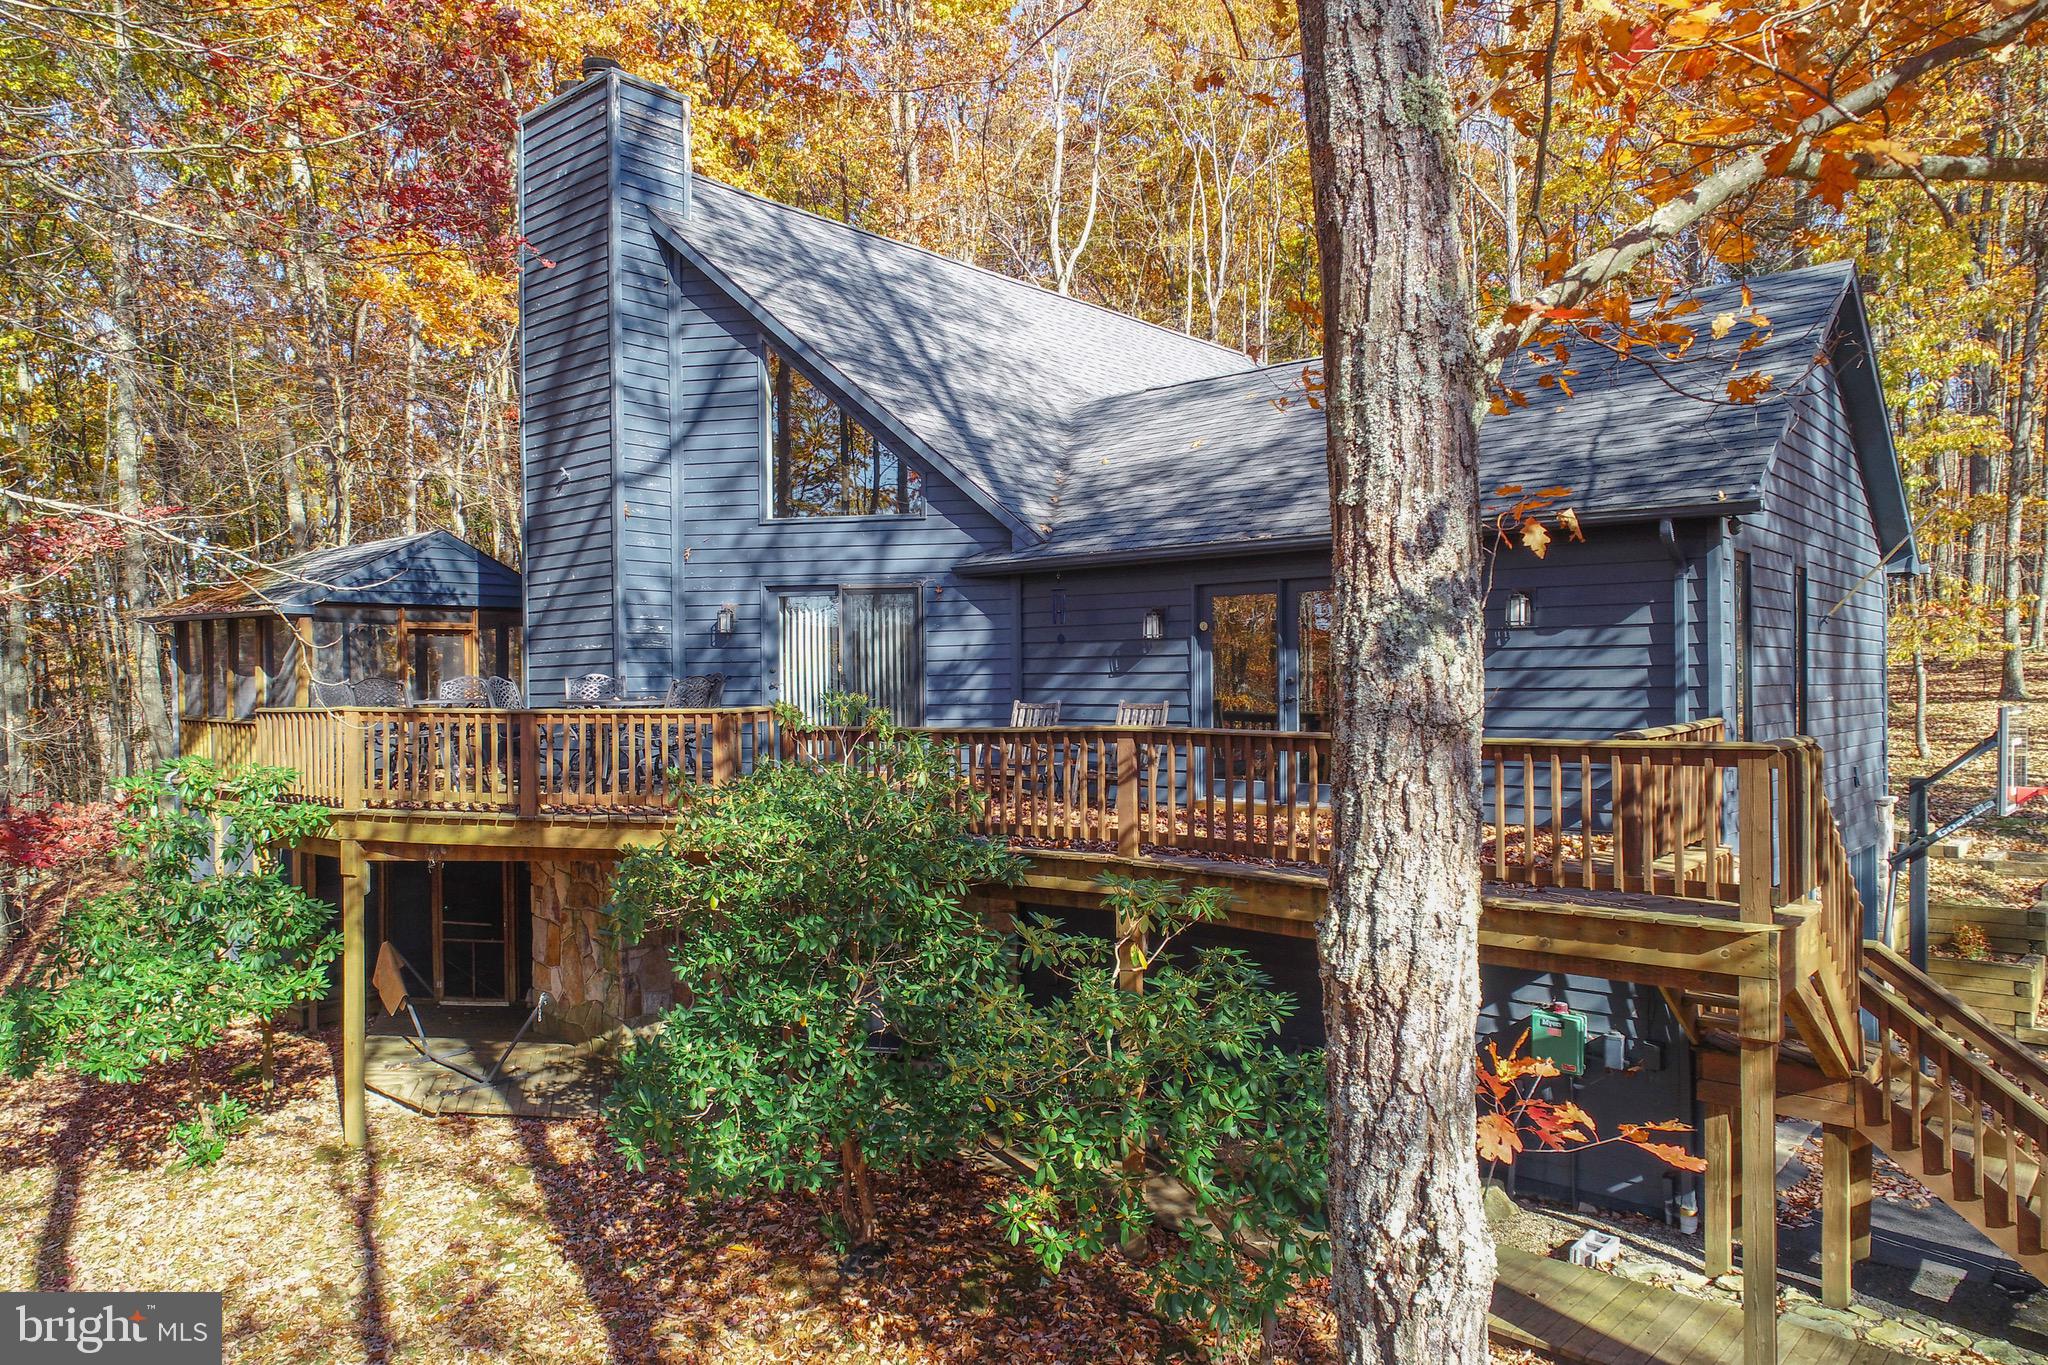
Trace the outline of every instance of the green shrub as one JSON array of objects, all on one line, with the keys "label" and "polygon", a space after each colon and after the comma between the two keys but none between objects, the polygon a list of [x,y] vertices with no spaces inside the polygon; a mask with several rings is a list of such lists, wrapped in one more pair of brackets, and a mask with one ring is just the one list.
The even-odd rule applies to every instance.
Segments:
[{"label": "green shrub", "polygon": [[608,1109],[611,1128],[631,1162],[677,1153],[696,1188],[723,1193],[837,1188],[845,1241],[858,1246],[876,1238],[871,1172],[910,1169],[955,1151],[978,1127],[978,1096],[959,1080],[951,1058],[968,1045],[1007,969],[1003,943],[966,903],[974,886],[1011,879],[1016,862],[1005,850],[972,836],[966,794],[949,750],[895,727],[857,698],[832,701],[834,719],[858,735],[848,758],[771,764],[693,799],[660,847],[628,854],[614,883],[612,913],[623,937],[673,933],[672,961],[691,998],[668,1013],[656,1035],[628,1051]]},{"label": "green shrub", "polygon": [[1026,1168],[1021,1187],[999,1201],[996,1212],[1011,1241],[1026,1246],[1049,1272],[1137,1242],[1155,1221],[1145,1198],[1147,1181],[1177,1185],[1188,1207],[1174,1238],[1146,1263],[1159,1309],[1172,1318],[1200,1323],[1226,1342],[1254,1333],[1306,1280],[1329,1272],[1325,1203],[1328,1140],[1322,1053],[1288,1055],[1277,1046],[1277,1031],[1293,1008],[1238,951],[1214,947],[1168,961],[1165,951],[1190,925],[1222,916],[1228,897],[1209,889],[1183,894],[1175,883],[1108,876],[1102,882],[1120,939],[1064,933],[1052,922],[1026,923],[1018,929],[1024,960],[1062,983],[1054,998],[1040,1002],[1012,986],[992,1014],[972,1080],[991,1110],[993,1136]]},{"label": "green shrub", "polygon": [[213,1044],[236,1023],[262,1021],[325,990],[327,965],[339,953],[340,937],[328,928],[333,911],[286,881],[277,852],[325,828],[326,812],[282,800],[293,774],[280,768],[226,770],[206,760],[188,757],[126,783],[119,833],[119,881],[61,920],[24,984],[0,995],[0,1070],[27,1075],[44,1066],[60,1066],[100,1080],[134,1082],[150,1065],[189,1056]]},{"label": "green shrub", "polygon": [[203,1169],[215,1165],[225,1153],[227,1141],[247,1127],[252,1117],[247,1105],[237,1097],[223,1094],[212,1106],[199,1105],[196,1116],[175,1126],[170,1134],[181,1150],[176,1164],[187,1169]]}]

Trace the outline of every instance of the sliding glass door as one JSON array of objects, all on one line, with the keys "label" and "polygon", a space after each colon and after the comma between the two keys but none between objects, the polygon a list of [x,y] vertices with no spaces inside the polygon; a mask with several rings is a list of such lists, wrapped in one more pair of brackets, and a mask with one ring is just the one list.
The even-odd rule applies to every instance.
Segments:
[{"label": "sliding glass door", "polygon": [[779,697],[814,719],[822,719],[824,696],[835,691],[860,694],[887,711],[901,725],[923,724],[924,660],[920,590],[913,588],[846,588],[783,594],[778,607]]}]

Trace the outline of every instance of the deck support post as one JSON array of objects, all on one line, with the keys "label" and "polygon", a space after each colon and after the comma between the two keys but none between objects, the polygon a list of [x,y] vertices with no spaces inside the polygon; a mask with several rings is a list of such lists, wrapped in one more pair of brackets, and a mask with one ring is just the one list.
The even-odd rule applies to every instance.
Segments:
[{"label": "deck support post", "polygon": [[1129,858],[1139,857],[1142,848],[1138,780],[1138,747],[1135,738],[1127,734],[1119,734],[1114,741],[1114,771],[1116,786],[1116,843],[1118,855]]},{"label": "deck support post", "polygon": [[1824,1306],[1845,1310],[1852,1304],[1853,1265],[1869,1255],[1872,1142],[1855,1128],[1827,1124],[1822,1129],[1823,1157],[1822,1245]]},{"label": "deck support post", "polygon": [[740,771],[739,759],[740,735],[737,717],[730,711],[721,710],[715,714],[713,721],[711,782],[715,785],[723,785],[732,781]]},{"label": "deck support post", "polygon": [[1742,1291],[1745,1365],[1773,1365],[1778,1360],[1776,1311],[1777,1267],[1775,1113],[1778,1045],[1782,1024],[1775,980],[1744,979],[1740,987],[1740,1158],[1742,1197]]},{"label": "deck support post", "polygon": [[366,1145],[365,1050],[367,1015],[366,943],[364,913],[367,867],[362,843],[343,839],[339,848],[341,905],[340,910],[343,940],[341,1060],[342,1114],[345,1145],[359,1150]]},{"label": "deck support post", "polygon": [[1705,1242],[1703,1273],[1711,1279],[1733,1272],[1734,1231],[1740,1204],[1737,1188],[1736,1144],[1732,1110],[1721,1106],[1709,1106],[1704,1120],[1705,1200],[1703,1219]]}]

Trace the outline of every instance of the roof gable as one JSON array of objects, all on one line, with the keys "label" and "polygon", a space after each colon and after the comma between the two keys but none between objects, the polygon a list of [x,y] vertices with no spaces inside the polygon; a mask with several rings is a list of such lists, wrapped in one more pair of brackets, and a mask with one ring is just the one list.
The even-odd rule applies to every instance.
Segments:
[{"label": "roof gable", "polygon": [[1050,522],[1075,420],[1088,406],[1112,395],[1253,369],[1241,353],[740,191],[698,175],[689,215],[656,214],[664,236],[693,262],[856,404],[896,423],[910,446],[1001,510],[1014,529],[1034,538]]}]

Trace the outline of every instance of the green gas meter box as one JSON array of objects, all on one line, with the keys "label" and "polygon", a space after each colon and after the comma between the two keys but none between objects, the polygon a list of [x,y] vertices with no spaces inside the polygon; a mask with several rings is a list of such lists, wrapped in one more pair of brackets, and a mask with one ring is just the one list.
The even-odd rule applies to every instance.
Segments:
[{"label": "green gas meter box", "polygon": [[1534,1010],[1530,1017],[1530,1056],[1553,1063],[1562,1074],[1576,1076],[1584,1073],[1587,1035],[1587,1020],[1585,1015],[1560,1007]]}]

